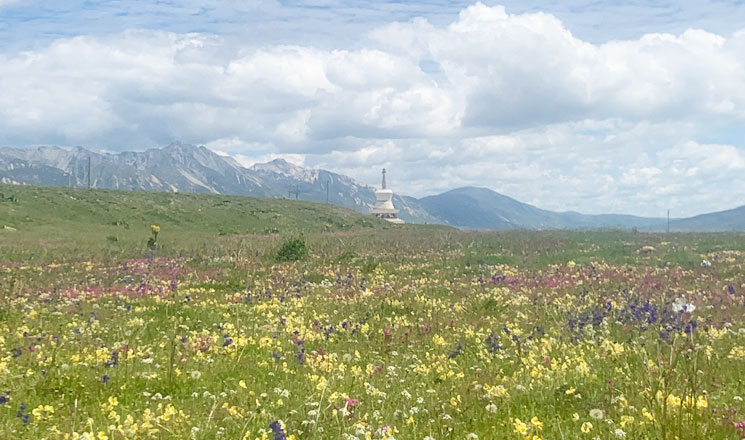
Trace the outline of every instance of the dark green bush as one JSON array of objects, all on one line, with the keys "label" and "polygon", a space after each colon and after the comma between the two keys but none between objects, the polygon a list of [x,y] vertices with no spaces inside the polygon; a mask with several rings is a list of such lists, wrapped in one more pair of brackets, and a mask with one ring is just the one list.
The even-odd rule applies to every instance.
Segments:
[{"label": "dark green bush", "polygon": [[310,250],[306,241],[303,237],[292,237],[283,242],[278,251],[276,256],[276,260],[282,262],[298,261],[307,257],[310,255]]}]

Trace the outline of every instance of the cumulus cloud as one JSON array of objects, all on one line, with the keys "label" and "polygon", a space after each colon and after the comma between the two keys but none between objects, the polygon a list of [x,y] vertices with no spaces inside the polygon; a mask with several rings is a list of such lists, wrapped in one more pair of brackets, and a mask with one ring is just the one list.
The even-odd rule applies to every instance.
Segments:
[{"label": "cumulus cloud", "polygon": [[615,117],[639,121],[676,119],[701,116],[720,116],[745,117],[745,64],[738,54],[745,46],[745,34],[736,34],[729,39],[703,31],[689,30],[678,36],[667,34],[649,34],[638,40],[618,41],[595,45],[579,40],[554,17],[543,13],[510,15],[502,8],[477,4],[462,11],[458,20],[446,27],[436,27],[423,20],[392,24],[373,33],[374,38],[392,50],[437,62],[443,71],[450,88],[465,99],[465,125],[489,128]]},{"label": "cumulus cloud", "polygon": [[284,157],[306,165],[327,167],[375,184],[380,166],[391,168],[391,181],[401,192],[419,196],[463,185],[486,186],[545,208],[591,212],[609,211],[654,214],[671,205],[688,214],[738,203],[745,190],[707,196],[700,191],[709,182],[737,182],[744,165],[738,139],[710,142],[707,138],[745,123],[745,31],[726,36],[693,29],[677,34],[649,34],[637,39],[592,43],[578,38],[557,17],[546,13],[510,14],[504,7],[476,4],[462,10],[449,24],[436,24],[422,18],[376,28],[362,47],[328,49],[299,44],[251,46],[238,44],[213,34],[185,34],[140,30],[102,37],[84,36],[58,39],[40,49],[0,54],[0,145],[62,144],[112,149],[139,149],[178,140],[204,144],[248,164],[260,159]]},{"label": "cumulus cloud", "polygon": [[213,54],[222,48],[220,38],[195,34],[181,35],[156,32],[129,32],[116,38],[100,39],[86,37],[58,40],[44,50],[3,57],[0,105],[4,142],[49,142],[69,143],[112,142],[120,147],[165,142],[173,137],[194,139],[203,142],[229,137],[255,142],[272,142],[309,149],[313,142],[355,135],[370,137],[426,135],[447,132],[457,126],[448,93],[432,82],[409,60],[379,51],[325,51],[299,46],[270,47],[215,59]]}]

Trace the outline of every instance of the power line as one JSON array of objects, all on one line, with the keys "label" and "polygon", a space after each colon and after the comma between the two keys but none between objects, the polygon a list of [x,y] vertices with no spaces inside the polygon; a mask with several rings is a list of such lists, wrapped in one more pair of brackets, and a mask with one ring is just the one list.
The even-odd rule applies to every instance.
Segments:
[{"label": "power line", "polygon": [[294,187],[294,191],[291,187],[288,191],[288,198],[291,198],[292,194],[294,193],[296,201],[297,199],[298,201],[299,187],[297,184]]}]

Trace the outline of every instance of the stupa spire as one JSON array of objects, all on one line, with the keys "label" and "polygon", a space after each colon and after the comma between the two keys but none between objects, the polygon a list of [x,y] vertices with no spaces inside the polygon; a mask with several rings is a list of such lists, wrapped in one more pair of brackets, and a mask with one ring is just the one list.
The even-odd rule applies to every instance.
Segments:
[{"label": "stupa spire", "polygon": [[381,189],[386,189],[386,178],[385,180],[386,171],[384,167],[382,170],[382,184]]}]

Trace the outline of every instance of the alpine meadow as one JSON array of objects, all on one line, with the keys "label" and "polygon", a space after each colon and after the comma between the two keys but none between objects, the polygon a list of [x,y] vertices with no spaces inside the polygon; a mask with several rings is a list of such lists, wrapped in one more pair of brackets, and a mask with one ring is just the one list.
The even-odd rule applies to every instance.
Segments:
[{"label": "alpine meadow", "polygon": [[0,0],[0,440],[745,440],[745,0],[168,0]]},{"label": "alpine meadow", "polygon": [[[743,434],[745,335],[745,241],[740,234],[655,234],[624,232],[468,232],[441,226],[395,225],[337,208],[301,202],[204,195],[135,193],[2,186],[0,248],[3,252],[0,339],[0,434],[3,438],[54,439],[309,439],[586,438],[729,439]],[[197,221],[208,210],[211,221]]]}]

